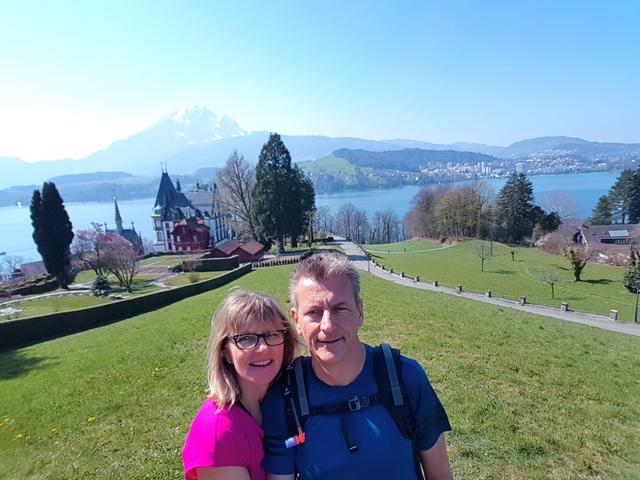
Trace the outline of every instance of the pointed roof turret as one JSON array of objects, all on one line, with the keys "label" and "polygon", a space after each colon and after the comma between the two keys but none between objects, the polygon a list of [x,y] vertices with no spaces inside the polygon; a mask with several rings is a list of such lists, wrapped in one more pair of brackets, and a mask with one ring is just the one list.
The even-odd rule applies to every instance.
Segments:
[{"label": "pointed roof turret", "polygon": [[172,209],[176,207],[185,207],[190,206],[190,203],[186,196],[175,188],[167,172],[163,172],[162,174],[154,207],[161,206],[166,209]]},{"label": "pointed roof turret", "polygon": [[123,231],[122,218],[120,214],[119,209],[116,198],[114,195],[113,200],[114,200],[115,220],[116,228],[118,232],[122,232]]}]

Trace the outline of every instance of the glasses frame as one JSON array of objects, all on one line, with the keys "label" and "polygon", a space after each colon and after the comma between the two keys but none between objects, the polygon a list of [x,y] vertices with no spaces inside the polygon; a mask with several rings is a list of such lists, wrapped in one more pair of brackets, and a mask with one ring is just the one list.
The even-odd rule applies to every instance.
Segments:
[{"label": "glasses frame", "polygon": [[[256,348],[259,344],[262,338],[265,344],[266,345],[272,347],[281,345],[285,343],[288,330],[284,329],[277,329],[258,334],[260,333],[249,332],[230,336],[226,336],[227,340],[232,340],[236,347],[241,350],[250,350]],[[241,347],[238,343],[238,338],[248,335],[254,335],[257,337],[256,342],[253,346],[249,347]],[[282,335],[282,343],[272,344],[268,343],[266,336],[275,332],[280,332]]]}]

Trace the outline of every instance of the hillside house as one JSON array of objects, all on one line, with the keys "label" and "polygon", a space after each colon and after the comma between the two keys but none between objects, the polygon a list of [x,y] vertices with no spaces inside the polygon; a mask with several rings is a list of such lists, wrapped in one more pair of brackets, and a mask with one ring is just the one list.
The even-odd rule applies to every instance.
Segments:
[{"label": "hillside house", "polygon": [[601,225],[587,225],[583,224],[578,227],[578,231],[573,236],[575,242],[597,250],[603,247],[611,245],[627,246],[637,244],[640,239],[640,224],[623,224]]}]

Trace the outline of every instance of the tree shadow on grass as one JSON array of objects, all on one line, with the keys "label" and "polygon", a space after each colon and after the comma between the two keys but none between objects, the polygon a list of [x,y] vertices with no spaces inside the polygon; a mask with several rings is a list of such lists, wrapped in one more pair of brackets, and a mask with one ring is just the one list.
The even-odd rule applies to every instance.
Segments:
[{"label": "tree shadow on grass", "polygon": [[505,274],[512,274],[516,272],[512,270],[501,269],[498,269],[498,270],[487,271],[488,273]]},{"label": "tree shadow on grass", "polygon": [[11,350],[0,353],[0,381],[12,379],[25,375],[30,371],[39,367],[47,359],[43,357],[34,356],[26,354],[22,351],[18,350]]},{"label": "tree shadow on grass", "polygon": [[612,280],[608,279],[589,279],[587,280],[581,280],[582,282],[591,284],[600,285],[608,285],[612,283]]}]

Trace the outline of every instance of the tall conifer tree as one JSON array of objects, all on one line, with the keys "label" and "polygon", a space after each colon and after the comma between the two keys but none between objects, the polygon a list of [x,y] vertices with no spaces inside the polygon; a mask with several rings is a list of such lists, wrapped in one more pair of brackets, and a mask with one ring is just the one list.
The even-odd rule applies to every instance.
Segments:
[{"label": "tall conifer tree", "polygon": [[603,195],[599,198],[598,202],[592,211],[592,214],[589,220],[591,224],[596,225],[608,225],[612,223],[613,219],[612,206],[609,198],[607,195]]},{"label": "tall conifer tree", "polygon": [[290,154],[280,137],[277,133],[272,133],[262,149],[256,169],[256,181],[252,195],[254,222],[256,233],[261,240],[270,243],[273,239],[277,242],[279,251],[284,251],[284,240],[286,234],[296,237],[304,231],[307,219],[315,204],[315,193],[311,183],[298,167],[292,167]]},{"label": "tall conifer tree", "polygon": [[42,258],[47,272],[56,277],[61,287],[66,289],[70,280],[70,246],[74,236],[71,223],[62,199],[53,181],[43,183],[42,193],[36,189],[33,194],[30,209],[32,224],[34,229],[33,234],[33,239]]},{"label": "tall conifer tree", "polygon": [[531,235],[534,226],[533,191],[533,187],[526,175],[513,173],[509,178],[499,193],[496,202],[495,214],[500,236],[509,243],[520,243],[524,237]]}]

